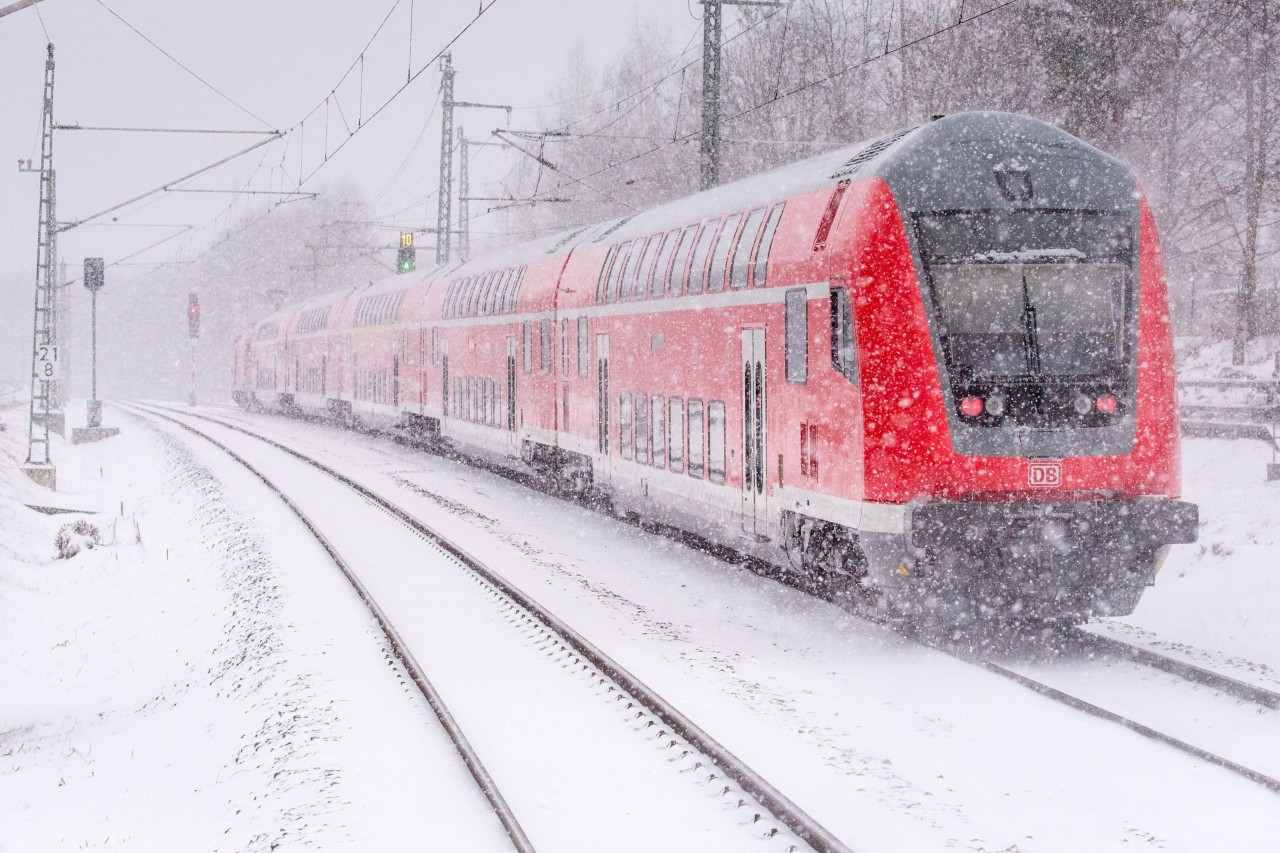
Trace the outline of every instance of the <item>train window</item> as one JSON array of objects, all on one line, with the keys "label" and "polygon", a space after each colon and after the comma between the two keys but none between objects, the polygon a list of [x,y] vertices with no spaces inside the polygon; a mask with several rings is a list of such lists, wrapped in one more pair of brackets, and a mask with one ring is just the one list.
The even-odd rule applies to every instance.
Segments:
[{"label": "train window", "polygon": [[631,459],[633,450],[633,424],[631,395],[627,392],[622,392],[619,397],[619,417],[620,439],[619,443],[622,457],[626,459]]},{"label": "train window", "polygon": [[606,295],[606,302],[616,302],[619,298],[619,285],[622,278],[624,269],[632,250],[633,244],[625,244],[619,247],[618,256],[615,260],[609,274],[608,285]]},{"label": "train window", "polygon": [[433,327],[431,331],[431,363],[436,366],[439,362],[439,344],[438,327]]},{"label": "train window", "polygon": [[569,375],[570,356],[569,352],[570,346],[570,338],[567,319],[562,319],[560,329],[561,369],[561,375],[565,377]]},{"label": "train window", "polygon": [[488,418],[488,423],[494,426],[498,425],[498,418],[499,398],[497,382],[492,379],[486,380],[489,389],[488,394],[489,399]]},{"label": "train window", "polygon": [[515,311],[518,291],[525,273],[525,267],[520,267],[515,269],[507,283],[501,298],[501,312],[506,313],[512,313]]},{"label": "train window", "polygon": [[718,226],[720,222],[712,221],[704,224],[697,241],[688,277],[688,294],[699,294],[703,292],[707,256]]},{"label": "train window", "polygon": [[484,314],[491,316],[500,312],[507,288],[513,275],[513,269],[506,269],[498,275],[486,298],[484,305]]},{"label": "train window", "polygon": [[699,399],[689,399],[688,404],[688,475],[701,479],[704,475],[704,436],[703,401]]},{"label": "train window", "polygon": [[477,287],[469,309],[470,316],[479,316],[482,314],[489,295],[497,282],[497,275],[494,273],[489,273],[484,276]]},{"label": "train window", "polygon": [[807,380],[807,347],[808,343],[807,314],[807,292],[802,288],[786,291],[784,332],[785,344],[785,367],[786,381],[790,384],[804,384]]},{"label": "train window", "polygon": [[649,464],[649,422],[648,399],[647,394],[637,393],[634,397],[635,443],[635,455],[636,461],[642,464]]},{"label": "train window", "polygon": [[709,478],[713,483],[724,484],[726,471],[726,459],[725,455],[726,441],[726,410],[724,401],[711,401],[708,406],[708,462]]},{"label": "train window", "polygon": [[532,323],[526,320],[523,324],[523,372],[529,375],[532,371]]},{"label": "train window", "polygon": [[775,206],[771,211],[763,231],[755,258],[753,280],[753,287],[761,287],[765,286],[767,263],[773,239],[786,203]]},{"label": "train window", "polygon": [[550,319],[543,319],[540,324],[540,368],[543,373],[550,373],[552,366],[552,328]]},{"label": "train window", "polygon": [[650,281],[655,259],[661,243],[662,235],[654,235],[647,241],[638,270],[638,275],[634,290],[634,298],[643,299],[648,297],[650,290]]},{"label": "train window", "polygon": [[598,303],[602,303],[606,302],[607,285],[611,269],[621,246],[615,245],[608,250],[601,268],[598,281],[596,298]]},{"label": "train window", "polygon": [[683,401],[680,397],[670,397],[668,403],[670,432],[668,444],[670,465],[670,471],[677,473],[682,472],[684,467],[684,430],[685,422],[684,418]]},{"label": "train window", "polygon": [[730,279],[730,286],[734,289],[740,289],[747,286],[750,270],[751,255],[764,220],[765,208],[759,208],[750,212],[748,216],[736,245],[731,266]]},{"label": "train window", "polygon": [[726,220],[716,244],[713,254],[707,286],[708,292],[721,292],[725,286],[726,269],[730,252],[737,229],[738,224],[742,218],[741,214],[734,214]]},{"label": "train window", "polygon": [[580,316],[577,321],[578,350],[577,357],[578,373],[579,377],[587,377],[589,373],[588,321],[586,316]]},{"label": "train window", "polygon": [[627,257],[620,282],[618,300],[624,300],[633,298],[635,291],[635,279],[641,256],[643,252],[645,243],[644,239],[638,239],[633,242]]},{"label": "train window", "polygon": [[681,234],[668,280],[668,293],[674,296],[678,296],[685,292],[685,278],[688,259],[697,231],[697,225],[687,227]]},{"label": "train window", "polygon": [[676,242],[676,232],[669,232],[657,237],[659,243],[655,255],[655,261],[653,265],[646,284],[650,298],[661,298],[664,293],[665,283],[667,279],[666,274]]},{"label": "train window", "polygon": [[653,457],[652,462],[655,468],[664,468],[666,461],[666,411],[663,397],[655,394],[652,398],[651,412],[652,416],[652,425],[651,444]]},{"label": "train window", "polygon": [[848,293],[844,288],[833,288],[831,292],[831,355],[833,367],[855,385],[859,385],[859,372],[856,336]]}]

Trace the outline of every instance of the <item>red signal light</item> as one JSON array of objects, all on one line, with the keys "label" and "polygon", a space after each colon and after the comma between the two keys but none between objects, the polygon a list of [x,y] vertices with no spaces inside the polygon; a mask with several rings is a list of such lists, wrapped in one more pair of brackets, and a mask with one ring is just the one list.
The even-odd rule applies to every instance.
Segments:
[{"label": "red signal light", "polygon": [[1106,414],[1114,413],[1117,407],[1117,399],[1112,395],[1106,394],[1098,397],[1096,401],[1096,407],[1099,412]]},{"label": "red signal light", "polygon": [[977,397],[967,397],[962,399],[960,408],[963,414],[970,417],[977,417],[983,412],[983,403],[981,399]]}]

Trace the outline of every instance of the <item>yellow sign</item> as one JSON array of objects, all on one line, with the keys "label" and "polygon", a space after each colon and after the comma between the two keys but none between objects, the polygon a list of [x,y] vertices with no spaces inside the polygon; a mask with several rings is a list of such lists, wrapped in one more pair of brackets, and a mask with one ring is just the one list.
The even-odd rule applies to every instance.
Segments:
[{"label": "yellow sign", "polygon": [[402,232],[400,236],[400,246],[403,248],[409,248],[413,247],[413,232]]}]

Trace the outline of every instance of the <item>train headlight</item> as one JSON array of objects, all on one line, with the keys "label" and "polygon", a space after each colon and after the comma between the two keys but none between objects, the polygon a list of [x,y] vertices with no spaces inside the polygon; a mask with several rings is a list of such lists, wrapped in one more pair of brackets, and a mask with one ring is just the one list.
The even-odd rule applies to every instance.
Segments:
[{"label": "train headlight", "polygon": [[970,417],[977,417],[983,412],[983,401],[977,397],[966,397],[961,400],[960,408],[963,414]]},{"label": "train headlight", "polygon": [[1074,399],[1073,404],[1075,411],[1082,416],[1088,414],[1093,406],[1093,402],[1087,395],[1081,394]]},{"label": "train headlight", "polygon": [[991,415],[995,417],[999,417],[1005,412],[1005,402],[1000,394],[993,394],[986,400],[985,405],[986,411]]},{"label": "train headlight", "polygon": [[1110,414],[1116,411],[1117,405],[1117,400],[1113,395],[1105,394],[1098,397],[1095,404],[1098,411],[1105,414]]}]

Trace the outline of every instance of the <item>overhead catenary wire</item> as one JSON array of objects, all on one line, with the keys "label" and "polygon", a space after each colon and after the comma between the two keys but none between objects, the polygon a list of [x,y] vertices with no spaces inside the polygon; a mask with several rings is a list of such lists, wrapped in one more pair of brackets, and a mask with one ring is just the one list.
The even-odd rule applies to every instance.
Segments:
[{"label": "overhead catenary wire", "polygon": [[186,72],[223,99],[268,128],[273,128],[272,124],[263,119],[216,87],[179,60],[153,40],[112,9],[102,0],[94,0],[105,10],[145,41]]}]

